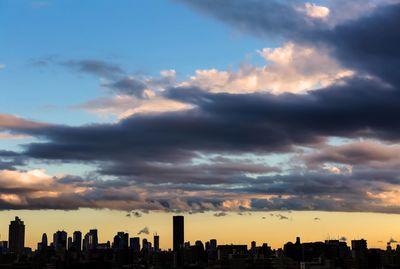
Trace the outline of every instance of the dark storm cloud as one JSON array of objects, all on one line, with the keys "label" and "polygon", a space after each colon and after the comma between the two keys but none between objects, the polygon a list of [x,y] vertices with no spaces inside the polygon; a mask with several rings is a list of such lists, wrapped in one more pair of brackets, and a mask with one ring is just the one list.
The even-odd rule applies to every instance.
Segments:
[{"label": "dark storm cloud", "polygon": [[278,1],[274,0],[270,1],[252,0],[233,0],[229,1],[219,0],[206,0],[202,1],[190,0],[189,1],[182,0],[178,1],[185,4],[232,25],[237,29],[244,31],[250,32],[258,37],[263,36],[279,35],[291,38],[291,37],[300,35],[306,31],[324,25],[319,21],[315,21],[305,16],[295,9],[294,1]]},{"label": "dark storm cloud", "polygon": [[163,162],[154,163],[128,162],[119,162],[103,166],[100,171],[103,174],[123,176],[142,181],[153,183],[161,181],[179,183],[179,182],[208,184],[223,183],[239,184],[246,181],[246,174],[265,174],[279,172],[280,169],[261,164],[257,164],[227,161],[221,162],[214,162],[210,164],[176,163],[171,163],[170,160],[162,160]]},{"label": "dark storm cloud", "polygon": [[22,154],[13,151],[5,150],[0,150],[0,158],[3,157],[11,157],[11,158],[13,157],[17,157],[21,155]]},{"label": "dark storm cloud", "polygon": [[400,84],[400,52],[398,49],[400,42],[400,33],[397,28],[400,23],[400,4],[395,4],[382,7],[377,9],[371,14],[358,20],[339,25],[331,31],[313,33],[313,39],[309,41],[316,40],[327,44],[333,48],[335,56],[348,67],[363,71],[377,76],[386,82],[398,87]]},{"label": "dark storm cloud", "polygon": [[355,142],[336,146],[322,146],[317,150],[309,154],[307,154],[302,157],[310,169],[325,163],[332,163],[353,165],[367,165],[371,167],[397,167],[400,162],[398,158],[400,151],[400,146],[387,145],[375,142]]},{"label": "dark storm cloud", "polygon": [[16,168],[16,166],[21,166],[25,165],[25,158],[19,153],[13,151],[1,150],[0,151],[0,170],[15,170]]},{"label": "dark storm cloud", "polygon": [[[208,210],[243,210],[240,204],[232,208],[224,208],[224,202],[242,197],[251,201],[251,210],[310,210],[399,212],[398,208],[378,206],[375,198],[368,197],[367,193],[378,193],[388,190],[387,184],[398,184],[394,174],[386,169],[374,170],[354,170],[352,174],[335,175],[323,170],[313,173],[248,177],[247,174],[281,173],[279,169],[247,162],[232,161],[222,158],[214,158],[210,164],[190,163],[206,152],[232,154],[254,153],[267,154],[274,151],[291,152],[293,145],[315,144],[321,141],[321,137],[330,136],[356,137],[363,136],[372,136],[399,141],[398,125],[394,124],[400,111],[398,91],[387,89],[374,80],[354,79],[333,87],[312,92],[307,95],[286,95],[276,96],[265,94],[232,95],[207,93],[197,89],[176,89],[169,92],[170,96],[192,102],[195,106],[193,110],[143,116],[135,116],[115,124],[102,124],[77,127],[57,126],[24,130],[31,135],[45,137],[48,141],[27,145],[25,154],[32,158],[100,163],[98,172],[121,177],[116,181],[100,181],[89,187],[94,189],[79,199],[73,199],[73,205],[88,207],[114,207],[125,209],[177,210],[198,212]],[[139,190],[143,193],[151,193],[151,199],[136,195],[130,190]],[[69,183],[78,186],[85,186],[83,182],[69,179]],[[270,199],[261,198],[266,195],[273,195]],[[40,201],[29,200],[37,206]],[[333,197],[341,202],[332,202]]]},{"label": "dark storm cloud", "polygon": [[354,79],[329,88],[312,92],[306,95],[296,95],[288,94],[277,96],[266,94],[250,94],[236,95],[207,93],[199,90],[183,89],[171,91],[170,95],[177,99],[188,101],[187,94],[197,107],[191,110],[151,115],[137,115],[115,124],[103,124],[75,127],[59,126],[37,129],[27,129],[26,134],[45,136],[48,142],[30,144],[26,146],[26,154],[32,157],[48,159],[94,161],[106,161],[121,160],[130,165],[136,162],[161,162],[170,163],[183,162],[196,156],[196,152],[239,153],[254,152],[265,153],[291,151],[293,145],[308,145],[321,142],[322,137],[333,136],[353,137],[368,136],[397,141],[400,137],[397,118],[400,112],[400,91],[384,89],[380,83],[367,79]]}]

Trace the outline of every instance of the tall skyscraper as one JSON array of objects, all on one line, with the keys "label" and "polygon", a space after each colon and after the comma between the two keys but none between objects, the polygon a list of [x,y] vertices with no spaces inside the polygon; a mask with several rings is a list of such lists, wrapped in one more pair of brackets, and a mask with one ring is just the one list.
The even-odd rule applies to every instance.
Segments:
[{"label": "tall skyscraper", "polygon": [[90,239],[89,241],[90,234],[89,232],[85,234],[83,241],[83,250],[86,251],[90,250],[89,243]]},{"label": "tall skyscraper", "polygon": [[24,249],[25,235],[25,227],[24,223],[19,217],[15,217],[15,220],[10,222],[9,229],[9,249],[11,252],[18,253],[18,254],[23,253]]},{"label": "tall skyscraper", "polygon": [[140,245],[140,238],[138,237],[133,237],[135,238],[131,238],[130,242],[130,246],[133,251],[133,252],[138,253],[139,253],[141,248]]},{"label": "tall skyscraper", "polygon": [[90,249],[97,249],[98,243],[98,233],[97,229],[92,229],[89,231],[90,237],[89,235],[89,240],[88,244]]},{"label": "tall skyscraper", "polygon": [[43,233],[42,238],[42,242],[41,240],[42,245],[42,249],[46,249],[48,246],[48,241],[47,234],[45,233]]},{"label": "tall skyscraper", "polygon": [[178,251],[182,249],[183,249],[184,241],[184,217],[182,216],[173,216],[173,251]]},{"label": "tall skyscraper", "polygon": [[154,252],[159,252],[160,248],[159,247],[159,237],[156,233],[156,235],[154,235]]},{"label": "tall skyscraper", "polygon": [[82,249],[82,233],[79,231],[75,231],[73,234],[73,244],[72,242],[74,250],[79,251],[83,250]]}]

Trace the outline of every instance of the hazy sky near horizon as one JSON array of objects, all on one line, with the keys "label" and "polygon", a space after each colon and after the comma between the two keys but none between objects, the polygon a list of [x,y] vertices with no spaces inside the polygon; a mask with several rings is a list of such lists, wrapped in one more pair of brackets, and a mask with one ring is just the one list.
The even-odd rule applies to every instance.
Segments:
[{"label": "hazy sky near horizon", "polygon": [[395,224],[400,214],[400,127],[398,119],[400,112],[400,0],[319,0],[314,2],[295,0],[181,0],[131,1],[1,0],[0,6],[0,231],[3,239],[10,219],[19,214],[27,223],[29,245],[34,246],[42,232],[52,233],[56,229],[85,231],[97,225],[108,240],[117,231],[127,229],[131,234],[147,226],[168,240],[161,242],[166,249],[170,243],[170,218],[173,213],[187,214],[189,240],[216,238],[224,242],[249,243],[260,229],[262,238],[276,247],[298,235],[310,240],[323,240],[329,235],[351,239],[362,237],[372,240],[370,245],[383,247],[386,241],[397,236]]},{"label": "hazy sky near horizon", "polygon": [[[368,247],[385,249],[387,242],[392,241],[393,248],[400,237],[398,229],[400,215],[396,214],[361,213],[328,212],[314,211],[302,212],[298,211],[288,212],[276,211],[274,212],[254,212],[247,214],[228,213],[222,217],[215,217],[213,211],[201,214],[183,214],[185,218],[185,240],[194,244],[196,240],[200,240],[204,243],[212,239],[217,239],[218,244],[244,244],[249,245],[254,240],[259,245],[266,243],[274,249],[282,248],[286,242],[295,242],[296,237],[300,236],[302,242],[314,242],[335,239],[345,240],[350,246],[353,239],[367,239]],[[165,249],[172,248],[172,213],[145,213],[138,217],[127,217],[119,211],[103,209],[105,210],[82,209],[78,211],[67,211],[47,210],[39,214],[35,211],[4,211],[0,220],[0,240],[7,240],[8,228],[9,221],[17,215],[23,220],[26,226],[26,246],[36,249],[37,243],[41,241],[42,234],[46,233],[51,242],[54,231],[65,230],[71,237],[74,231],[79,230],[84,234],[94,228],[98,229],[100,243],[111,242],[117,232],[122,231],[129,233],[129,237],[147,238],[151,243],[156,232],[160,237],[160,248]],[[149,233],[137,234],[146,227]]]}]

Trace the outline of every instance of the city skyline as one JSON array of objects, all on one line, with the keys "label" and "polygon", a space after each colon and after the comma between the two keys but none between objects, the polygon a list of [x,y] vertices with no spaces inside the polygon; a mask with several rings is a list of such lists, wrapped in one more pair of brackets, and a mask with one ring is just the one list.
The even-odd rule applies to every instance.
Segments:
[{"label": "city skyline", "polygon": [[[172,215],[172,231],[170,231],[170,237],[172,237],[172,246],[165,249],[160,249],[160,237],[158,233],[151,234],[147,231],[141,237],[142,231],[136,234],[131,235],[127,232],[120,231],[115,234],[113,240],[105,239],[101,243],[99,240],[99,232],[97,228],[92,228],[83,236],[83,232],[79,230],[75,230],[72,234],[72,236],[62,229],[57,230],[53,234],[53,240],[49,243],[47,233],[43,233],[40,241],[36,243],[36,249],[25,244],[25,228],[24,221],[17,216],[9,223],[8,241],[0,240],[1,242],[5,242],[10,252],[17,253],[23,253],[25,248],[29,248],[33,251],[40,251],[44,248],[51,247],[57,250],[62,249],[67,250],[71,248],[81,251],[85,251],[94,250],[105,244],[110,248],[124,249],[128,247],[138,252],[143,248],[153,248],[154,252],[165,251],[179,252],[187,246],[191,246],[191,242],[185,240],[185,217],[181,215]],[[366,246],[367,241],[363,238],[353,239],[349,240],[343,236],[338,238],[330,237],[325,239],[325,241],[337,241],[345,243],[350,242],[354,248],[353,242],[360,241]],[[391,237],[385,244],[386,248],[393,245],[400,246],[400,242]],[[216,248],[218,240],[215,238],[211,238],[206,242],[212,248]],[[251,248],[257,247],[257,242],[253,240],[248,244],[235,244],[238,245],[246,245]],[[296,236],[295,244],[300,244],[300,236]],[[232,243],[224,243],[221,245],[236,245]],[[150,237],[154,238],[152,242],[146,239]],[[195,240],[194,245],[198,242],[204,242],[201,240]],[[263,245],[268,243],[262,240]],[[290,243],[290,240],[285,243]]]},{"label": "city skyline", "polygon": [[[277,249],[287,242],[298,236],[309,242],[315,242],[323,240],[337,240],[345,238],[348,243],[352,240],[367,239],[370,247],[383,249],[387,247],[387,242],[391,241],[394,247],[397,243],[397,224],[400,220],[400,216],[394,215],[381,215],[388,218],[391,225],[379,230],[382,226],[376,219],[376,215],[370,215],[367,219],[360,216],[352,218],[347,218],[347,222],[337,222],[337,216],[324,212],[318,212],[318,220],[314,220],[314,225],[309,226],[309,233],[305,227],[309,221],[307,212],[303,212],[303,215],[294,212],[283,215],[281,211],[273,213],[258,213],[251,222],[242,216],[240,225],[235,227],[234,225],[226,226],[226,222],[237,221],[234,215],[230,216],[225,216],[226,220],[221,217],[212,216],[213,221],[211,222],[200,214],[190,215],[185,215],[186,229],[185,240],[194,243],[197,239],[205,242],[212,238],[218,239],[221,244],[237,244],[250,246],[251,241],[255,240],[268,242],[271,247]],[[152,240],[155,233],[161,236],[160,247],[165,250],[173,248],[172,240],[173,236],[172,232],[173,228],[171,219],[174,214],[169,212],[162,215],[155,214],[152,218],[159,222],[157,226],[146,225],[150,221],[139,218],[128,218],[117,211],[103,218],[93,218],[90,213],[88,219],[82,219],[83,225],[74,225],[67,228],[66,224],[77,222],[73,219],[68,220],[68,217],[60,222],[60,218],[64,213],[55,214],[54,219],[48,218],[53,223],[50,228],[43,230],[41,221],[36,221],[37,229],[28,226],[28,231],[26,237],[27,246],[35,249],[44,232],[52,239],[53,232],[65,230],[70,237],[74,231],[78,230],[82,232],[82,238],[90,229],[98,229],[100,242],[112,241],[115,234],[121,231],[127,232],[131,236],[138,236]],[[5,231],[1,234],[0,241],[7,238],[9,219],[0,220],[0,231]],[[120,224],[116,227],[111,223],[105,223],[104,220],[118,217],[114,220]],[[297,222],[281,218],[287,216],[291,218],[297,218]],[[146,227],[149,233],[137,234]],[[371,231],[375,230],[379,232],[371,236]],[[9,212],[12,220],[14,217],[13,212]],[[347,212],[347,217],[354,215]],[[334,227],[340,227],[335,232]],[[354,234],[348,231],[355,230]],[[268,214],[275,214],[278,216],[272,216]],[[92,225],[95,220],[97,225]]]},{"label": "city skyline", "polygon": [[[45,232],[50,243],[56,230],[57,246],[73,240],[73,232],[79,230],[83,239],[93,248],[106,239],[125,247],[128,233],[152,243],[154,234],[158,234],[160,249],[175,249],[177,265],[183,262],[182,242],[215,239],[221,244],[250,245],[252,241],[266,242],[275,250],[300,235],[304,243],[328,239],[366,239],[370,248],[386,249],[386,243],[400,241],[400,128],[398,120],[400,113],[400,0],[160,0],[156,1],[108,0],[0,0],[0,241],[9,237],[9,220],[16,220],[13,232],[23,225],[14,218],[18,215],[25,225],[25,245],[34,248]],[[179,218],[172,224],[173,215],[185,216],[184,239]],[[260,253],[245,253],[248,258]],[[262,255],[271,255],[264,247]]]},{"label": "city skyline", "polygon": [[137,236],[131,237],[128,233],[121,231],[116,233],[112,241],[99,242],[99,233],[97,229],[90,229],[82,239],[82,231],[74,231],[73,236],[69,236],[66,231],[57,230],[53,235],[53,240],[49,243],[47,233],[43,234],[35,249],[24,246],[25,232],[24,221],[17,216],[9,223],[9,241],[0,241],[0,265],[12,268],[77,268],[124,268],[128,267],[137,268],[213,268],[222,268],[231,269],[235,268],[292,269],[361,269],[394,268],[400,266],[400,243],[391,238],[387,243],[386,249],[371,248],[365,239],[351,239],[349,246],[346,238],[334,239],[330,238],[323,241],[305,242],[298,236],[292,241],[288,241],[278,249],[273,249],[267,242],[263,241],[259,244],[255,241],[251,241],[250,245],[244,244],[222,244],[215,238],[206,241],[196,240],[194,244],[185,240],[185,217],[181,215],[172,215],[172,228],[173,248],[163,249],[159,247],[160,237],[157,233],[153,234],[153,241]]}]

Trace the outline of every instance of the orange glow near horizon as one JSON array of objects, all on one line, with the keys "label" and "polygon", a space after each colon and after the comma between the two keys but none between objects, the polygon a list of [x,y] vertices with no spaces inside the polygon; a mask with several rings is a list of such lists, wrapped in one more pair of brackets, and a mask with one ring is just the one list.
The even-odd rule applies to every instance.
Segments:
[{"label": "orange glow near horizon", "polygon": [[[296,236],[300,236],[303,242],[323,241],[327,239],[337,239],[343,236],[350,240],[363,238],[368,240],[368,247],[385,248],[387,242],[392,236],[395,240],[399,237],[398,224],[400,220],[400,215],[390,214],[361,213],[321,212],[254,212],[250,215],[239,215],[235,212],[223,217],[215,217],[212,212],[200,214],[185,214],[185,241],[189,241],[193,244],[197,240],[207,241],[214,238],[218,240],[218,244],[249,244],[254,240],[259,245],[265,242],[274,248],[279,248],[289,241],[294,241]],[[146,214],[139,218],[127,217],[124,211],[82,209],[77,211],[48,210],[44,211],[4,211],[0,213],[0,240],[8,240],[8,223],[18,215],[26,224],[26,246],[36,249],[37,242],[41,240],[42,233],[46,232],[50,241],[54,232],[58,230],[66,230],[70,237],[75,230],[80,230],[84,234],[90,229],[95,228],[99,230],[99,242],[112,241],[113,236],[119,231],[129,232],[130,237],[137,236],[137,232],[145,226],[149,227],[150,235],[140,235],[141,238],[147,238],[152,242],[154,233],[160,234],[160,245],[164,250],[172,247],[172,218],[173,214],[157,212]],[[269,214],[281,214],[289,218],[283,220]]]}]

